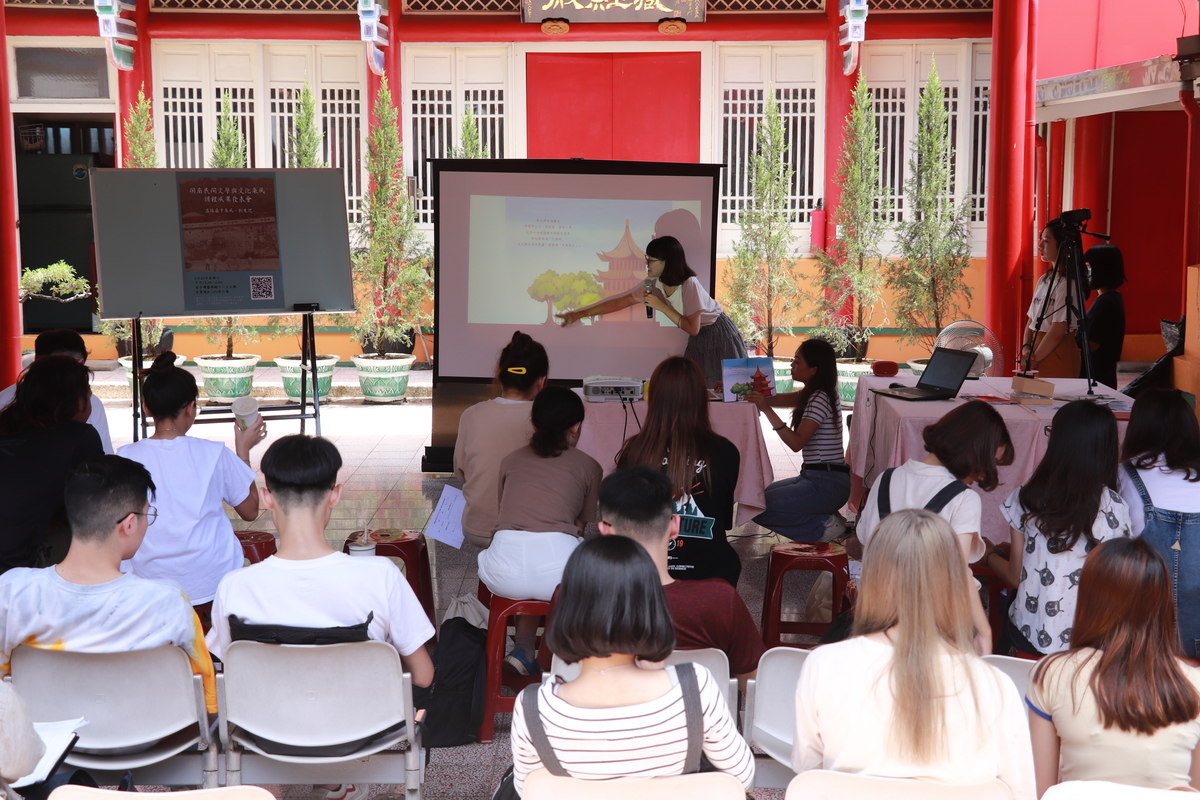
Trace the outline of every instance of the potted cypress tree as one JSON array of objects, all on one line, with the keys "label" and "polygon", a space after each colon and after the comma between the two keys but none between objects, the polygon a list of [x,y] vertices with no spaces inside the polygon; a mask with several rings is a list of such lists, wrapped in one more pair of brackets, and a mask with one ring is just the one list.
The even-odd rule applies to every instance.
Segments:
[{"label": "potted cypress tree", "polygon": [[[774,358],[778,327],[790,324],[803,299],[794,271],[796,241],[792,230],[793,214],[788,206],[788,192],[794,171],[788,160],[784,126],[772,87],[768,94],[762,118],[755,132],[756,146],[749,163],[750,200],[738,211],[740,235],[727,268],[725,282],[725,307],[747,342],[758,342],[760,352]],[[783,393],[792,391],[791,357],[774,360],[777,392]]]},{"label": "potted cypress tree", "polygon": [[[238,316],[219,316],[199,319],[199,328],[210,344],[225,343],[225,352],[195,357],[195,363],[199,366],[208,398],[215,402],[227,403],[252,393],[254,369],[262,356],[234,352],[236,342],[258,341],[259,335],[257,331],[243,324]],[[214,169],[244,169],[247,162],[246,145],[232,111],[230,95],[226,92],[222,95],[221,108],[210,166]]]},{"label": "potted cypress tree", "polygon": [[412,335],[430,316],[424,305],[431,295],[429,246],[415,224],[415,215],[408,192],[395,106],[386,77],[382,77],[375,99],[374,114],[375,122],[368,139],[367,167],[370,189],[364,198],[364,221],[360,230],[362,245],[352,256],[357,316],[352,337],[363,346],[364,354],[353,356],[366,402],[391,402],[403,399],[415,355],[387,352],[388,341],[412,342]]},{"label": "potted cypress tree", "polygon": [[[315,97],[306,78],[298,95],[297,111],[289,138],[288,168],[324,168],[328,166],[322,157],[323,136],[317,124]],[[294,402],[299,402],[304,373],[302,369],[302,353],[275,356],[275,364],[279,368],[285,395]],[[331,392],[334,370],[339,359],[338,354],[314,354],[318,380],[318,398],[325,399]],[[295,335],[300,331],[293,318],[288,318],[289,322],[277,328],[281,335]]]},{"label": "potted cypress tree", "polygon": [[829,341],[836,350],[850,357],[839,359],[839,395],[844,402],[853,402],[859,376],[870,369],[866,351],[882,298],[885,275],[885,259],[880,248],[887,229],[892,199],[880,187],[879,149],[870,93],[861,73],[853,93],[853,102],[847,119],[836,182],[841,191],[838,207],[833,211],[835,221],[841,229],[841,236],[834,244],[814,253],[818,267],[816,291],[809,295],[818,324],[813,334]]},{"label": "potted cypress tree", "polygon": [[[949,323],[964,316],[962,301],[970,301],[972,293],[963,276],[970,261],[968,200],[956,205],[953,196],[952,163],[949,118],[937,69],[934,62],[919,102],[915,152],[910,159],[905,191],[908,207],[905,218],[899,225],[898,242],[901,258],[890,263],[886,280],[894,295],[894,311],[903,341],[920,344],[927,353],[931,353],[938,333]],[[923,372],[928,358],[908,361],[915,373]]]}]

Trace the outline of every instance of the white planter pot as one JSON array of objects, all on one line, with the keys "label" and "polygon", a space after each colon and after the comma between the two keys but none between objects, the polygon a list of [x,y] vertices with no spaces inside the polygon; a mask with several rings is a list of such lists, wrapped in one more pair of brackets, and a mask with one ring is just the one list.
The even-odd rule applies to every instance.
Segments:
[{"label": "white planter pot", "polygon": [[[132,390],[133,379],[132,375],[133,369],[133,356],[124,356],[117,359],[118,363],[121,365],[125,372],[128,387]],[[152,366],[154,359],[143,359],[141,367],[142,377]],[[182,367],[187,359],[186,355],[176,354],[175,363],[175,367]]]},{"label": "white planter pot", "polygon": [[774,371],[776,390],[777,394],[785,394],[794,391],[794,382],[792,376],[792,359],[777,359],[773,360]]},{"label": "white planter pot", "polygon": [[[289,400],[299,402],[300,396],[301,382],[305,375],[301,367],[301,355],[277,356],[274,360],[280,371],[284,391]],[[332,354],[317,354],[315,359],[318,379],[318,394],[320,399],[325,399],[331,392],[334,369],[339,360],[339,356]],[[307,399],[312,400],[311,385],[311,378],[308,378]]]},{"label": "white planter pot", "polygon": [[361,390],[366,402],[388,403],[403,400],[406,391],[411,367],[417,358],[412,355],[389,353],[383,359],[362,355],[351,356],[356,367]]},{"label": "white planter pot", "polygon": [[929,358],[922,358],[918,359],[912,359],[907,362],[907,364],[912,371],[913,375],[919,376],[923,374],[929,362]]},{"label": "white planter pot", "polygon": [[219,353],[195,357],[195,362],[200,369],[204,382],[205,393],[211,401],[221,403],[230,403],[237,398],[251,395],[253,388],[253,374],[256,366],[262,356],[245,354],[234,354],[233,359],[228,359]]},{"label": "white planter pot", "polygon": [[838,359],[837,364],[839,397],[844,405],[852,405],[855,400],[859,376],[872,373],[872,364],[876,359],[867,359],[862,362],[856,362],[851,359]]}]

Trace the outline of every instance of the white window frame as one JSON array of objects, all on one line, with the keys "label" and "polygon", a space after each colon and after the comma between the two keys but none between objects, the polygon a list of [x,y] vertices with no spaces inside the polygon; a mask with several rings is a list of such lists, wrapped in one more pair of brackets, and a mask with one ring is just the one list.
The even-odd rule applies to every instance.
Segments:
[{"label": "white window frame", "polygon": [[[105,40],[100,37],[67,37],[7,36],[7,55],[10,107],[11,113],[68,113],[72,114],[95,113],[116,113],[118,109],[118,69],[107,60],[109,98],[18,98],[18,82],[15,51],[19,48],[83,48],[105,50]],[[120,148],[119,131],[114,130],[116,148]]]},{"label": "white window frame", "polygon": [[[989,86],[991,44],[989,40],[937,40],[916,43],[904,42],[869,42],[862,47],[862,70],[871,89],[888,87],[905,89],[904,134],[901,162],[906,174],[916,131],[920,92],[927,78],[933,58],[941,56],[943,66],[946,62],[945,56],[954,56],[956,66],[952,73],[941,66],[938,72],[944,87],[953,86],[958,88],[957,126],[954,146],[956,154],[955,183],[955,202],[961,202],[969,196],[972,182],[972,164],[976,155],[972,147],[974,89],[978,86]],[[972,257],[984,257],[986,250],[986,219],[969,223]],[[883,244],[885,251],[895,247],[895,233],[890,231]]]}]

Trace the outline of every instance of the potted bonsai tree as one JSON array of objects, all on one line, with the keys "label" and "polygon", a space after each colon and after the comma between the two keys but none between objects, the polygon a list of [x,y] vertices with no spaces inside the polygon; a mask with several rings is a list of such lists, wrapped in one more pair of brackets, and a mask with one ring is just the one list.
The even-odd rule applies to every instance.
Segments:
[{"label": "potted bonsai tree", "polygon": [[844,402],[852,402],[856,392],[858,375],[870,369],[866,355],[867,347],[881,302],[885,276],[885,260],[880,248],[888,226],[891,199],[880,187],[879,149],[870,93],[864,79],[860,73],[847,119],[836,182],[841,191],[838,206],[832,213],[842,232],[834,244],[814,253],[818,268],[816,291],[810,295],[817,324],[813,334],[827,340],[848,358],[839,359],[839,395]]},{"label": "potted bonsai tree", "polygon": [[[288,168],[324,168],[328,166],[322,157],[323,135],[317,124],[315,97],[306,78],[299,92],[297,110],[289,140]],[[304,375],[302,368],[302,353],[275,356],[275,364],[279,368],[285,395],[294,402],[299,402],[302,382]],[[323,400],[331,393],[333,373],[339,359],[338,354],[314,354],[318,380],[318,397]],[[275,318],[280,323],[272,327],[276,335],[298,335],[300,329],[293,317]]]},{"label": "potted bonsai tree", "polygon": [[363,201],[364,219],[360,232],[363,245],[352,256],[357,316],[352,337],[363,346],[364,354],[353,357],[366,402],[390,402],[402,399],[407,389],[409,370],[416,356],[386,352],[387,341],[412,341],[412,333],[431,317],[424,305],[431,295],[430,257],[427,243],[415,225],[415,215],[408,192],[395,106],[386,80],[383,76],[375,98],[374,113],[375,123],[368,139],[367,169],[370,188]]},{"label": "potted bonsai tree", "polygon": [[[217,402],[229,402],[252,393],[254,369],[262,356],[234,353],[236,341],[257,341],[257,331],[245,325],[235,316],[220,316],[201,319],[198,327],[210,344],[225,343],[225,352],[195,357],[195,363],[199,366],[204,382],[205,392],[210,400]],[[246,145],[232,111],[232,103],[229,95],[226,91],[222,97],[220,115],[210,165],[214,169],[242,169],[247,165]]]},{"label": "potted bonsai tree", "polygon": [[[909,161],[905,192],[908,206],[905,218],[899,225],[897,241],[901,257],[889,265],[887,284],[893,290],[895,318],[905,342],[920,344],[927,354],[931,353],[938,333],[949,323],[964,316],[962,303],[971,299],[971,289],[963,278],[970,261],[968,202],[954,203],[949,115],[934,62],[919,102],[915,149]],[[915,373],[922,373],[928,358],[908,361]]]},{"label": "potted bonsai tree", "polygon": [[[749,163],[750,200],[738,211],[740,235],[734,246],[734,256],[727,265],[725,307],[746,341],[758,343],[759,352],[774,358],[778,327],[790,324],[803,299],[794,274],[796,239],[792,229],[793,213],[788,206],[788,192],[794,170],[788,161],[784,126],[772,87],[768,93],[763,115],[755,133],[756,146]],[[776,389],[781,393],[792,392],[791,361],[789,357],[775,360]]]}]

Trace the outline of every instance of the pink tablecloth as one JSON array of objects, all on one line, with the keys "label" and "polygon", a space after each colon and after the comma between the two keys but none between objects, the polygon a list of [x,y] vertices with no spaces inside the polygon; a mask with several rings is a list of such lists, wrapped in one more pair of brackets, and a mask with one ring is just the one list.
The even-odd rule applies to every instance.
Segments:
[{"label": "pink tablecloth", "polygon": [[[1006,396],[1011,392],[1011,378],[985,378],[965,383],[957,400],[910,402],[875,394],[870,388],[885,388],[894,382],[915,386],[917,377],[878,378],[870,376],[859,379],[850,438],[850,460],[852,469],[869,488],[883,470],[926,455],[922,437],[923,428],[966,400],[962,395],[983,394]],[[990,493],[971,486],[983,499],[982,534],[995,542],[1009,542],[1009,528],[998,508],[1012,491],[1029,478],[1045,453],[1047,438],[1044,429],[1064,402],[1056,401],[1053,406],[996,405],[1005,421],[1016,452],[1013,464],[999,469],[1000,485]],[[1052,379],[1058,395],[1083,395],[1086,391],[1085,381],[1081,379]],[[1101,384],[1094,391],[1132,402],[1129,398]],[[1119,434],[1123,437],[1127,423],[1118,420]]]},{"label": "pink tablecloth", "polygon": [[[730,403],[712,402],[710,406],[710,419],[715,432],[731,441],[739,450],[741,457],[740,468],[735,489],[735,499],[738,504],[735,524],[742,525],[765,509],[764,488],[774,480],[772,467],[755,407],[747,403]],[[586,415],[577,447],[599,461],[606,475],[615,468],[615,459],[625,439],[637,433],[646,417],[647,403],[639,402],[624,406],[620,403],[585,403]]]}]

